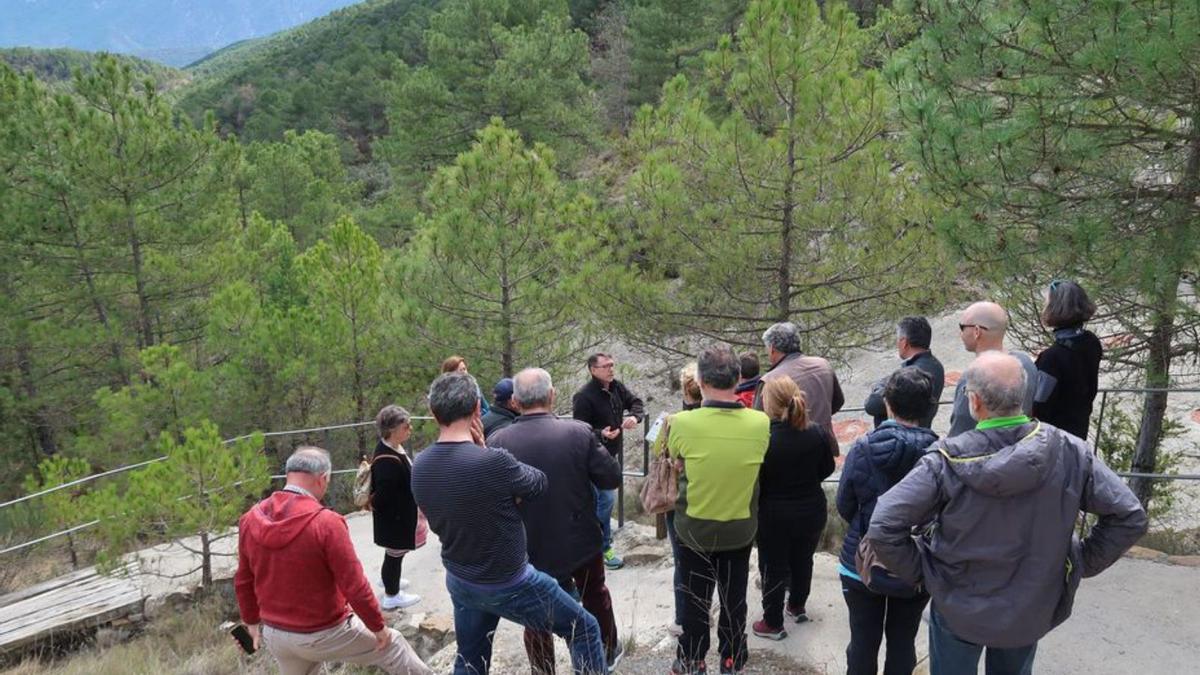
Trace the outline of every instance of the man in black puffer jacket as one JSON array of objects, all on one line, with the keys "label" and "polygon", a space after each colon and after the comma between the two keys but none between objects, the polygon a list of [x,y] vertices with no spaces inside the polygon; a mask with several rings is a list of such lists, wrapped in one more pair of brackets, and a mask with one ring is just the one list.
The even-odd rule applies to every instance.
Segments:
[{"label": "man in black puffer jacket", "polygon": [[869,434],[857,440],[848,455],[841,476],[836,500],[839,513],[848,523],[839,566],[844,598],[848,607],[851,637],[847,650],[848,675],[875,674],[882,637],[888,635],[884,674],[891,675],[911,673],[916,664],[915,639],[923,610],[930,597],[922,591],[876,569],[871,580],[873,589],[867,587],[858,572],[855,559],[860,539],[867,529],[878,498],[907,475],[929,446],[937,441],[937,435],[920,423],[926,417],[934,385],[928,373],[915,366],[906,366],[895,372],[885,381],[882,393],[889,418]]}]

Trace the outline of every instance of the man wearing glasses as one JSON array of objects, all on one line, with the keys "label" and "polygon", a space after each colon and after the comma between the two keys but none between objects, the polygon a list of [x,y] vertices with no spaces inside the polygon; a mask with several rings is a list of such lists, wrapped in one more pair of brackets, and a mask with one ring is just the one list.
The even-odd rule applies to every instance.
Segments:
[{"label": "man wearing glasses", "polygon": [[[972,304],[962,312],[959,323],[960,335],[964,348],[969,352],[979,355],[991,351],[1004,351],[1004,338],[1008,323],[1008,313],[997,303],[984,301]],[[948,436],[952,437],[976,427],[976,420],[971,416],[967,394],[967,378],[965,373],[959,380],[956,386]],[[1020,362],[1026,373],[1026,387],[1021,409],[1025,415],[1031,415],[1034,395],[1037,388],[1038,372],[1032,358],[1024,352],[1014,350],[1007,352]]]},{"label": "man wearing glasses", "polygon": [[[587,366],[591,378],[573,397],[573,417],[591,426],[601,445],[613,456],[619,459],[623,443],[623,431],[636,427],[642,420],[645,414],[642,400],[629,391],[621,382],[615,379],[615,362],[611,355],[599,352],[588,357]],[[614,570],[623,567],[623,560],[613,552],[610,520],[616,497],[616,490],[599,490],[597,496],[597,514],[602,528],[605,566]]]}]

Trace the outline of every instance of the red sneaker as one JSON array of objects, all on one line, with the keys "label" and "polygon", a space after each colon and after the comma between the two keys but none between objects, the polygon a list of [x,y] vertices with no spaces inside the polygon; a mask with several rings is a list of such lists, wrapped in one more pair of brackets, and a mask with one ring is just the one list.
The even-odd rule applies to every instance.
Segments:
[{"label": "red sneaker", "polygon": [[764,638],[778,641],[787,637],[787,631],[782,627],[772,627],[764,620],[758,620],[752,626],[752,630],[755,635]]}]

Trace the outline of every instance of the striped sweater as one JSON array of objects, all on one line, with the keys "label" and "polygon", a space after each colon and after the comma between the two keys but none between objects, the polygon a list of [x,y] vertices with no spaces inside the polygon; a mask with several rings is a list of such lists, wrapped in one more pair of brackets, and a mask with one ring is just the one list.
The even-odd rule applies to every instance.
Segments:
[{"label": "striped sweater", "polygon": [[502,584],[512,580],[525,572],[528,562],[525,530],[515,499],[530,500],[542,495],[548,484],[543,472],[518,461],[506,450],[480,447],[468,442],[438,443],[428,446],[418,454],[412,470],[412,489],[416,500],[441,542],[441,555],[447,572],[462,580],[477,584]]}]

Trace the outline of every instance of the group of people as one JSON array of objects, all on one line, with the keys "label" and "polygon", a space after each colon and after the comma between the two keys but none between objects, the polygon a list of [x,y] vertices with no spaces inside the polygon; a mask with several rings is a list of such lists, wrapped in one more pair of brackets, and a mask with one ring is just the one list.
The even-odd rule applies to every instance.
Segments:
[{"label": "group of people", "polygon": [[[457,635],[455,674],[488,673],[495,628],[502,617],[525,627],[524,643],[533,673],[554,673],[553,635],[565,638],[576,673],[612,673],[623,655],[605,574],[622,563],[612,546],[610,522],[624,433],[645,419],[643,402],[615,377],[613,357],[598,352],[587,359],[589,381],[572,397],[573,420],[555,416],[557,395],[549,372],[531,367],[495,384],[490,410],[461,358],[448,359],[427,397],[439,431],[437,440],[411,459],[402,447],[412,426],[404,409],[388,405],[377,418],[380,442],[370,469],[375,542],[384,548],[381,598],[376,598],[350,545],[345,521],[319,504],[329,480],[328,453],[304,447],[287,460],[288,484],[242,517],[236,587],[243,620],[288,673],[307,673],[324,659],[373,664],[396,674],[429,672],[400,636],[385,626],[380,611],[418,603],[399,574],[404,554],[416,547],[423,522],[438,536]],[[915,637],[928,605],[930,669],[936,675],[973,674],[985,652],[988,674],[1030,674],[1038,640],[1068,616],[1079,580],[1107,568],[1146,531],[1147,517],[1135,496],[1085,442],[1101,353],[1100,341],[1083,327],[1096,310],[1077,283],[1051,283],[1042,317],[1056,341],[1036,358],[1003,349],[1008,314],[993,302],[975,303],[961,313],[959,337],[976,357],[956,384],[948,435],[941,439],[931,428],[946,377],[931,349],[931,327],[922,316],[900,320],[895,341],[902,365],[872,388],[865,406],[877,425],[849,449],[837,488],[836,511],[848,523],[838,569],[850,625],[847,673],[876,673],[885,636],[884,674],[911,673],[916,664]],[[720,673],[741,673],[747,662],[747,593],[752,549],[757,545],[763,614],[749,629],[764,639],[786,639],[788,624],[807,621],[814,552],[827,523],[824,480],[834,473],[839,448],[831,420],[846,400],[829,361],[801,352],[801,329],[786,321],[764,331],[765,372],[755,355],[712,344],[680,373],[684,409],[669,416],[655,446],[678,470],[678,497],[667,521],[675,564],[676,656],[669,670],[676,675],[707,673],[712,595],[719,595],[717,646]],[[1081,512],[1097,516],[1082,540],[1075,530]]]}]

